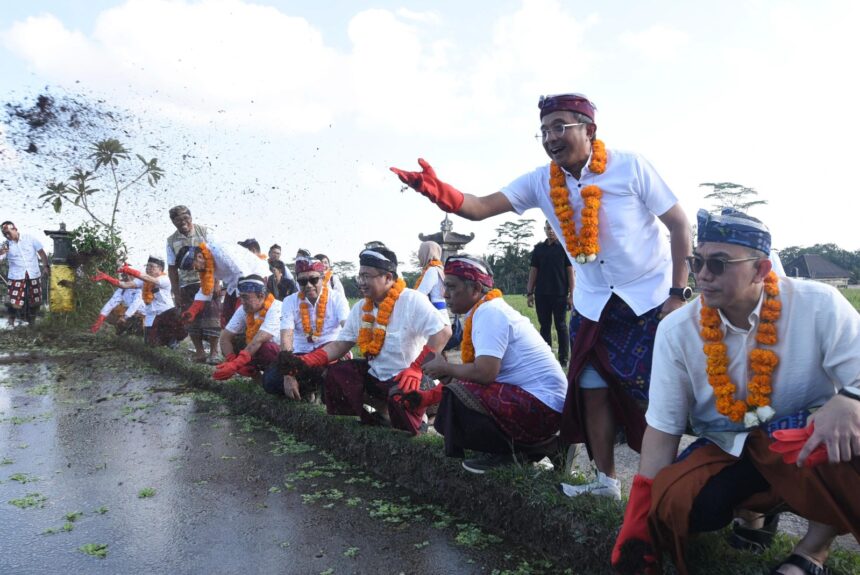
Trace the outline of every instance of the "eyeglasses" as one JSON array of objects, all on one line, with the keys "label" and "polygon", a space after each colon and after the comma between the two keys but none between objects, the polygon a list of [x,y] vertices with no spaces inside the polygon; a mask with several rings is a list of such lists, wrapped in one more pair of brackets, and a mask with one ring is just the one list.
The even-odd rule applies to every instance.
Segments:
[{"label": "eyeglasses", "polygon": [[704,258],[697,255],[686,257],[688,266],[692,273],[699,274],[705,266],[709,272],[716,276],[720,275],[724,273],[727,265],[737,263],[758,260],[762,258],[754,257],[736,259]]},{"label": "eyeglasses", "polygon": [[304,287],[309,283],[312,285],[316,285],[320,282],[321,276],[314,276],[307,278],[299,278],[297,281],[300,287]]},{"label": "eyeglasses", "polygon": [[363,274],[358,274],[357,279],[360,283],[366,283],[372,279],[374,279],[380,277],[385,274],[373,274],[373,275],[365,273],[361,273]]},{"label": "eyeglasses", "polygon": [[557,138],[559,138],[563,136],[567,128],[585,125],[584,123],[572,123],[570,124],[558,124],[551,126],[548,128],[541,128],[540,132],[535,135],[535,139],[541,142],[546,142],[549,138],[550,133]]}]

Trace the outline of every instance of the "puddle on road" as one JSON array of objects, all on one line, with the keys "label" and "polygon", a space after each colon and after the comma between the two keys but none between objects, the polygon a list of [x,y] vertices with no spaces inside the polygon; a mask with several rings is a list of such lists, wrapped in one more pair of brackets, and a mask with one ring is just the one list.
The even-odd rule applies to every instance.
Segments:
[{"label": "puddle on road", "polygon": [[424,504],[362,469],[347,464],[254,417],[232,414],[221,396],[187,388],[122,354],[111,353],[81,357],[68,355],[22,363],[0,363],[0,561],[0,572],[29,573],[59,572],[216,573],[376,574],[468,573],[521,575],[564,572],[543,561],[538,561],[437,506]]}]

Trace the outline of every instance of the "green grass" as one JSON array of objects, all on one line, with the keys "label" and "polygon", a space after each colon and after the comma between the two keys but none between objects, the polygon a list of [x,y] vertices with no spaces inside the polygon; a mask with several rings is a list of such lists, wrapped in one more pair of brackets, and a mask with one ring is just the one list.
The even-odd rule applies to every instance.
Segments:
[{"label": "green grass", "polygon": [[145,487],[138,492],[138,498],[149,498],[155,496],[156,492],[154,488],[149,487]]},{"label": "green grass", "polygon": [[853,306],[856,310],[860,311],[860,289],[840,289],[840,291]]}]

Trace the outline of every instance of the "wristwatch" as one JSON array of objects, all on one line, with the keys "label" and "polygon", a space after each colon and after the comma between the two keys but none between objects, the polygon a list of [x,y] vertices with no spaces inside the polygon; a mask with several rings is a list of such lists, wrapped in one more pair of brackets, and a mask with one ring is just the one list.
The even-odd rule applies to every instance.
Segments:
[{"label": "wristwatch", "polygon": [[686,286],[682,288],[671,287],[669,290],[669,295],[680,298],[684,301],[688,301],[692,298],[693,294],[692,288]]},{"label": "wristwatch", "polygon": [[838,394],[848,397],[855,400],[860,401],[860,388],[848,386],[839,390]]}]

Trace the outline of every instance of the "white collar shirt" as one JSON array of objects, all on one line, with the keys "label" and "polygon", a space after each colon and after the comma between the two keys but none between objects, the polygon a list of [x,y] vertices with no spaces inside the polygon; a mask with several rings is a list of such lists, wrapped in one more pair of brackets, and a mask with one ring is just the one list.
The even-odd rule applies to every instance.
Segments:
[{"label": "white collar shirt", "polygon": [[[171,283],[168,276],[165,274],[158,277],[157,285],[153,289],[153,299],[149,304],[143,303],[143,310],[145,315],[144,324],[145,327],[151,327],[156,317],[162,313],[171,309],[174,307],[171,290]],[[134,282],[136,287],[142,289],[146,283],[141,279],[135,277]]]},{"label": "white collar shirt", "polygon": [[127,309],[124,313],[125,317],[131,317],[143,307],[141,289],[135,288],[117,288],[114,292],[112,296],[105,304],[101,310],[99,315],[107,316],[120,304],[124,305]]},{"label": "white collar shirt", "polygon": [[[264,316],[261,310],[256,313],[256,319],[264,318],[259,330],[272,336],[272,342],[279,345],[281,341],[280,334],[280,328],[282,313],[282,301],[275,299]],[[225,330],[234,334],[244,334],[247,328],[246,319],[247,315],[241,304],[236,310],[228,323],[225,327]]]},{"label": "white collar shirt", "polygon": [[[602,190],[598,219],[600,251],[595,261],[580,265],[568,254],[575,269],[576,277],[573,297],[576,310],[593,321],[599,321],[601,312],[614,292],[639,316],[663,303],[668,298],[672,280],[672,259],[665,228],[657,220],[677,203],[677,199],[652,166],[642,157],[633,153],[610,150],[604,174],[593,174],[586,165],[579,180],[565,171],[567,187],[574,212],[577,233],[581,228],[581,212],[584,204],[579,191],[585,186],[596,185]],[[518,178],[501,190],[518,215],[531,208],[540,208],[563,245],[564,237],[550,197],[550,165],[545,165]]]},{"label": "white collar shirt", "polygon": [[[401,293],[390,316],[383,345],[379,355],[369,360],[370,374],[383,382],[389,380],[411,364],[416,359],[429,338],[442,330],[445,326],[438,312],[431,304],[427,297],[411,289],[405,288]],[[364,300],[362,297],[352,308],[345,324],[338,337],[338,341],[357,342],[362,321]],[[374,307],[370,314],[375,316],[379,308]]]},{"label": "white collar shirt", "polygon": [[[775,346],[764,346],[777,354],[779,362],[772,377],[771,405],[778,418],[821,406],[844,386],[856,386],[860,376],[860,315],[836,289],[818,282],[779,278],[781,314],[776,323],[778,341]],[[652,428],[674,435],[683,434],[689,422],[696,435],[707,437],[728,453],[737,456],[741,453],[748,433],[742,422],[736,424],[716,411],[714,392],[707,378],[706,362],[700,330],[701,297],[667,316],[658,326],[654,350],[646,421]],[[750,376],[749,352],[758,346],[755,338],[762,300],[749,316],[750,330],[742,329],[730,324],[720,313],[729,362],[728,374],[736,389],[735,398],[745,399]]]},{"label": "white collar shirt", "polygon": [[[261,259],[245,248],[237,245],[212,243],[207,242],[207,246],[213,258],[215,268],[214,273],[215,281],[222,281],[228,294],[238,295],[238,280],[242,277],[249,275],[258,275],[265,280],[269,275],[269,270],[267,262]],[[212,297],[204,294],[199,289],[194,300],[201,301],[210,301]]]},{"label": "white collar shirt", "polygon": [[312,304],[298,298],[301,292],[294,293],[284,299],[280,327],[281,331],[293,331],[293,345],[292,352],[297,353],[307,353],[331,341],[337,340],[340,333],[342,324],[348,318],[350,311],[349,303],[344,294],[329,287],[321,335],[312,341],[308,341],[301,318],[301,306],[303,302],[308,305],[309,318],[312,329],[316,327],[317,310],[319,302],[319,298]]},{"label": "white collar shirt", "polygon": [[41,277],[41,272],[38,251],[43,250],[43,246],[39,240],[33,236],[29,234],[20,233],[18,241],[8,240],[9,251],[0,259],[8,258],[8,279],[13,280],[22,280],[29,275],[29,279],[37,279]]}]

